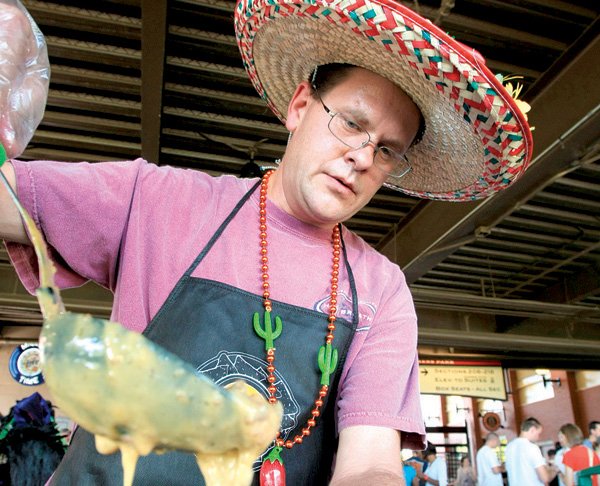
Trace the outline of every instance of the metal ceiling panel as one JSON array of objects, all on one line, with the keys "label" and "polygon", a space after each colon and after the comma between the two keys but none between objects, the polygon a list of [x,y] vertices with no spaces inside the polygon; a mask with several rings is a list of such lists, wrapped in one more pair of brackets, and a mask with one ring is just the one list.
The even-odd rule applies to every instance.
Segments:
[{"label": "metal ceiling panel", "polygon": [[[524,99],[532,105],[530,118],[534,126],[535,162],[517,185],[485,201],[459,204],[425,202],[384,189],[346,225],[403,267],[412,289],[420,319],[420,353],[499,356],[514,363],[527,362],[527,339],[545,348],[535,359],[576,364],[576,348],[585,349],[589,367],[600,368],[600,275],[600,62],[600,2],[588,0],[422,0],[404,3],[484,55],[492,71],[524,76]],[[262,165],[273,165],[284,151],[288,133],[258,97],[245,74],[234,37],[233,2],[222,0],[99,0],[84,7],[77,0],[23,1],[47,37],[52,70],[48,107],[44,119],[23,157],[77,161],[123,160],[141,155],[155,163],[193,168],[212,174],[237,174],[250,159]],[[20,326],[38,326],[41,320],[34,301],[19,285],[4,252],[0,253],[0,340]],[[66,291],[67,305],[73,309],[108,316],[111,295],[91,286],[84,291]]]}]

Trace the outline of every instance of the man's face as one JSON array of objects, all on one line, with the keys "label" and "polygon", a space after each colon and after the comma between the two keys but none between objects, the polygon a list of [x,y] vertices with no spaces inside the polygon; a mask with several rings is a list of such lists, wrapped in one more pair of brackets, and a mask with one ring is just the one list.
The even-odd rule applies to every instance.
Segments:
[{"label": "man's face", "polygon": [[491,437],[488,442],[489,447],[494,449],[498,447],[499,443],[499,439],[496,437]]},{"label": "man's face", "polygon": [[596,425],[596,426],[593,430],[592,428],[592,433],[591,435],[596,439],[598,439],[600,436],[600,425]]},{"label": "man's face", "polygon": [[[352,149],[336,138],[327,127],[331,119],[319,99],[312,96],[308,83],[300,83],[290,104],[286,126],[293,134],[279,169],[273,176],[269,197],[283,209],[305,222],[329,229],[335,224],[347,220],[367,204],[388,176],[373,164],[374,146],[370,144],[360,149]],[[410,145],[419,127],[419,110],[409,97],[387,79],[361,68],[351,69],[347,77],[329,90],[321,94],[323,101],[332,112],[339,112],[368,131],[374,144],[383,145],[404,152]]]},{"label": "man's face", "polygon": [[540,425],[540,427],[535,427],[535,426],[530,428],[529,433],[529,440],[533,442],[535,442],[539,441],[543,429]]}]

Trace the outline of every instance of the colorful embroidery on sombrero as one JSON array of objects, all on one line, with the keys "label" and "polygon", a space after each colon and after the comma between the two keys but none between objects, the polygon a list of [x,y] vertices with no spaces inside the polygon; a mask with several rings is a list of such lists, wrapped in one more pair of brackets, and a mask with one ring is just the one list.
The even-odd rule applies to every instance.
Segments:
[{"label": "colorful embroidery on sombrero", "polygon": [[[478,70],[473,63],[485,62],[479,53],[472,52],[473,60],[465,58],[463,54],[398,10],[389,5],[376,5],[360,0],[350,0],[324,5],[311,0],[304,3],[280,5],[281,9],[273,8],[275,0],[241,1],[244,7],[255,10],[237,18],[242,54],[251,80],[258,92],[280,118],[280,113],[270,98],[268,87],[261,84],[254,65],[250,63],[254,34],[266,22],[290,16],[310,18],[316,21],[326,21],[335,25],[352,24],[351,30],[381,45],[388,51],[394,53],[403,59],[424,78],[430,80],[441,94],[451,100],[454,107],[479,134],[485,150],[484,173],[479,181],[470,186],[464,191],[450,191],[444,194],[427,192],[405,191],[414,195],[427,197],[434,195],[436,199],[472,199],[489,190],[490,184],[497,188],[508,183],[524,169],[521,165],[527,154],[528,143],[519,120],[511,112],[508,102]],[[498,174],[502,166],[516,168],[499,181]],[[510,150],[501,156],[508,146]]]}]

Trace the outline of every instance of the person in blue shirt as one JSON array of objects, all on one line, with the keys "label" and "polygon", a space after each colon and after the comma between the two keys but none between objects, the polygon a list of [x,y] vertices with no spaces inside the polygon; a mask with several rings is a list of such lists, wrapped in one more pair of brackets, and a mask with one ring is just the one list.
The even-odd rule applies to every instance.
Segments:
[{"label": "person in blue shirt", "polygon": [[[405,462],[413,467],[417,472],[424,473],[426,470],[429,464],[423,457],[423,451],[417,450],[413,450],[413,456],[405,461]],[[415,486],[425,486],[426,483],[425,480],[420,480],[417,482],[415,482]],[[407,480],[407,485],[411,484]]]},{"label": "person in blue shirt", "polygon": [[588,438],[583,441],[583,445],[587,447],[592,450],[595,450],[598,444],[598,440],[600,437],[600,421],[591,421],[588,426],[588,431],[589,433]]},{"label": "person in blue shirt", "polygon": [[406,485],[407,486],[418,486],[419,482],[417,476],[416,470],[412,465],[405,463],[403,465],[403,469]]}]

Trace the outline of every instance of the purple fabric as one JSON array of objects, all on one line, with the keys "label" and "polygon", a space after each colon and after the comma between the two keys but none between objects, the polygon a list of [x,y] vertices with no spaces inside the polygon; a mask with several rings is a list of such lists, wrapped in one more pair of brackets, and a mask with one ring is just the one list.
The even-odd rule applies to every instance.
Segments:
[{"label": "purple fabric", "polygon": [[[198,171],[155,166],[139,159],[131,162],[77,163],[14,161],[19,197],[45,235],[58,266],[57,281],[61,287],[78,286],[91,279],[112,290],[115,294],[112,318],[132,330],[142,332],[170,293],[174,285],[243,194],[255,181],[231,176],[213,177]],[[408,287],[399,268],[344,227],[343,234],[351,267],[357,280],[360,320],[342,374],[338,398],[338,429],[358,425],[384,426],[402,431],[403,448],[421,449],[423,445],[424,430],[419,401],[416,315]],[[273,299],[327,313],[331,264],[330,233],[299,221],[270,202],[268,210],[269,274]],[[255,192],[193,275],[223,282],[256,294],[262,294],[259,260],[258,196]],[[36,264],[32,248],[8,243],[10,256],[24,285],[31,292],[38,286]],[[345,269],[340,276],[338,315],[350,319],[352,309]],[[118,276],[116,267],[120,244],[122,249]],[[324,320],[323,335],[328,323]]]},{"label": "purple fabric", "polygon": [[51,406],[39,393],[35,392],[33,394],[21,400],[17,401],[11,410],[14,420],[13,427],[40,427],[48,424],[52,422],[53,414]]}]

